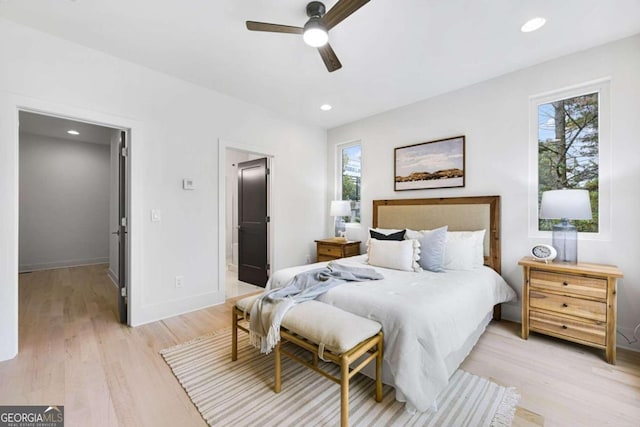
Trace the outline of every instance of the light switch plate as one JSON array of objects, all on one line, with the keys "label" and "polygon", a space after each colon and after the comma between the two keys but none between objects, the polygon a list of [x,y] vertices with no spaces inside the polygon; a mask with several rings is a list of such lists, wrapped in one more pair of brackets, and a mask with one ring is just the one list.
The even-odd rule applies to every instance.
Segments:
[{"label": "light switch plate", "polygon": [[152,209],[151,212],[151,221],[154,222],[160,222],[161,220],[161,211],[157,209]]}]

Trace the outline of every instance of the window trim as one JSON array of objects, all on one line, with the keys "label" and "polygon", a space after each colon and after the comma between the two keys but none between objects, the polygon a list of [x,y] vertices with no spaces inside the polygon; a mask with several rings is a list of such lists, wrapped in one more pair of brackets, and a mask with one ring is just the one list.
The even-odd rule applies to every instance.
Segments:
[{"label": "window trim", "polygon": [[539,209],[538,201],[538,105],[597,92],[598,96],[599,146],[598,150],[599,166],[598,178],[599,182],[599,201],[598,206],[599,218],[598,233],[578,232],[578,240],[590,240],[611,241],[611,229],[612,155],[611,132],[611,78],[607,77],[589,82],[535,95],[529,96],[529,153],[528,160],[529,166],[528,199],[528,238],[551,238],[552,231],[539,231],[538,226]]}]

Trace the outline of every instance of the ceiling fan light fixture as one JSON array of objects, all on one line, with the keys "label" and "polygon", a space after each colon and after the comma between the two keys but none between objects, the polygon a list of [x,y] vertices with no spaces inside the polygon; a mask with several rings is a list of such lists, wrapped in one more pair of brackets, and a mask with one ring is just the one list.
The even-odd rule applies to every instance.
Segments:
[{"label": "ceiling fan light fixture", "polygon": [[306,44],[313,47],[320,47],[325,45],[328,41],[328,33],[325,27],[318,18],[312,18],[304,25],[303,39]]}]

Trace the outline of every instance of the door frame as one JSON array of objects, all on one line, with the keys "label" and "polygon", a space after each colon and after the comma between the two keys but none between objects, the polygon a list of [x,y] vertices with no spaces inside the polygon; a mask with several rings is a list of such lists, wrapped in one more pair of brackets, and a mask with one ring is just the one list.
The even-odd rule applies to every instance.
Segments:
[{"label": "door frame", "polygon": [[[129,197],[130,193],[130,162],[123,159],[122,153],[123,147],[126,151],[130,151],[130,129],[104,123],[97,123],[90,120],[80,119],[76,117],[64,116],[57,114],[53,114],[47,111],[35,111],[32,109],[18,108],[18,117],[20,112],[36,113],[50,117],[71,120],[99,126],[107,126],[118,131],[121,137],[117,147],[118,154],[114,165],[110,163],[110,168],[117,168],[118,182],[118,195],[116,199],[118,204],[118,238],[118,281],[117,285],[118,293],[118,319],[121,323],[129,325],[130,313],[128,306],[130,304],[124,304],[125,297],[130,293],[129,268],[130,264],[130,238],[126,235],[130,234],[128,224],[124,226],[121,225],[121,218],[124,214],[128,222],[128,216],[130,201]],[[121,169],[125,164],[124,177],[125,189],[123,195],[121,179],[123,177]],[[109,224],[109,235],[111,238],[111,224]],[[126,315],[123,316],[123,308],[126,308]],[[125,295],[121,294],[123,286],[125,290]],[[20,143],[18,129],[18,144]],[[124,133],[124,141],[121,139]],[[124,279],[124,287],[121,281]]]},{"label": "door frame", "polygon": [[276,237],[274,232],[277,219],[273,209],[274,205],[273,201],[275,197],[275,187],[273,184],[275,177],[275,154],[261,147],[234,142],[220,138],[218,142],[218,200],[219,204],[218,223],[218,292],[224,293],[226,298],[225,284],[226,278],[226,175],[226,150],[229,149],[245,152],[267,158],[267,165],[270,170],[270,174],[267,184],[267,191],[268,197],[267,206],[268,214],[271,217],[267,227],[268,251],[268,259],[270,266],[270,272],[276,271],[276,262],[275,245]]},{"label": "door frame", "polygon": [[128,188],[129,226],[128,275],[130,279],[128,285],[129,298],[128,313],[128,325],[136,325],[136,312],[135,308],[139,306],[138,295],[142,293],[132,284],[142,284],[142,269],[137,266],[142,266],[142,234],[138,224],[142,224],[142,211],[138,201],[142,201],[141,168],[137,166],[143,157],[135,154],[142,150],[144,130],[141,122],[120,116],[96,111],[81,107],[67,105],[10,93],[3,93],[4,99],[0,101],[0,139],[5,141],[0,147],[0,153],[7,156],[11,164],[0,176],[0,180],[4,181],[2,187],[7,190],[7,196],[2,200],[10,200],[5,210],[0,212],[0,222],[4,223],[8,244],[0,246],[0,258],[6,260],[0,269],[0,281],[6,283],[4,290],[0,290],[0,297],[6,301],[0,320],[0,340],[4,348],[0,349],[0,361],[11,359],[17,355],[19,338],[18,311],[19,213],[19,112],[23,111],[63,118],[126,130],[129,137]]}]

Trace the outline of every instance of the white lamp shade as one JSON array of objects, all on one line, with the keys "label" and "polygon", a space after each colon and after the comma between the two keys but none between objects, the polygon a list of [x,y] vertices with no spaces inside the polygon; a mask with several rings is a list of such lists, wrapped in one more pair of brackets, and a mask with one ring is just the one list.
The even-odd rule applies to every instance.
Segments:
[{"label": "white lamp shade", "polygon": [[592,220],[592,215],[589,194],[588,190],[564,189],[562,190],[554,190],[543,192],[540,208],[540,218],[545,219],[558,219],[565,218],[569,219]]},{"label": "white lamp shade", "polygon": [[347,200],[344,201],[342,200],[331,201],[330,210],[330,216],[351,216],[351,202]]}]

